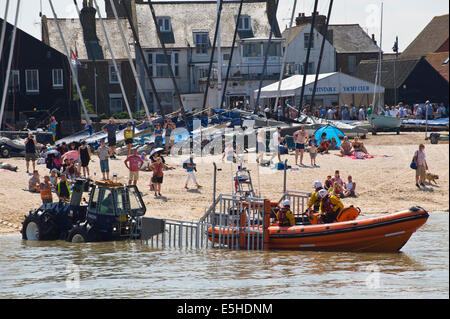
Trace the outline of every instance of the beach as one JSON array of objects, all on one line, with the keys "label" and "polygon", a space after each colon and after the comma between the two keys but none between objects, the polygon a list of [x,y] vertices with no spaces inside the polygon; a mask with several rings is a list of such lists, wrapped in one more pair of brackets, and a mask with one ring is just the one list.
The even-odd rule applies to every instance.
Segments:
[{"label": "beach", "polygon": [[[373,215],[390,213],[407,209],[413,206],[420,206],[430,212],[449,210],[449,143],[432,144],[424,139],[424,133],[414,133],[397,134],[393,133],[380,133],[376,136],[368,135],[363,141],[368,151],[374,158],[362,160],[338,156],[339,151],[330,151],[330,154],[318,155],[316,160],[318,167],[311,167],[309,154],[305,153],[304,161],[305,167],[295,166],[294,152],[281,156],[295,169],[287,171],[287,189],[311,192],[313,182],[317,180],[324,182],[327,175],[334,175],[334,170],[339,170],[341,178],[346,182],[348,174],[352,176],[356,186],[357,197],[342,199],[345,206],[353,205],[361,208],[362,215]],[[153,192],[148,189],[152,172],[141,172],[137,186],[142,193],[147,209],[147,216],[194,221],[198,221],[211,204],[213,196],[213,178],[214,172],[213,161],[220,170],[217,174],[217,194],[224,193],[229,195],[232,191],[232,179],[237,169],[237,165],[222,161],[221,154],[205,158],[196,158],[197,166],[196,178],[203,187],[198,190],[191,182],[189,191],[183,187],[188,173],[182,168],[182,163],[187,157],[165,157],[167,164],[176,169],[165,171],[161,197],[155,198]],[[30,177],[26,172],[25,160],[21,157],[0,159],[0,161],[19,167],[18,172],[1,170],[0,199],[0,234],[19,233],[24,216],[32,209],[38,208],[42,202],[39,194],[27,192],[27,184]],[[254,162],[243,165],[251,171],[254,188],[259,196],[278,202],[283,193],[283,172],[265,167],[258,168]],[[414,153],[420,143],[426,144],[425,151],[430,172],[439,175],[438,184],[428,185],[420,190],[415,187],[415,172],[409,166]],[[128,171],[124,164],[125,156],[118,156],[116,160],[110,160],[111,178],[113,173],[117,174],[120,181],[126,183],[128,179]],[[99,159],[96,155],[90,164],[91,176],[97,179],[101,178]],[[44,165],[37,165],[41,178],[49,173]],[[53,200],[58,200],[54,193]]]}]

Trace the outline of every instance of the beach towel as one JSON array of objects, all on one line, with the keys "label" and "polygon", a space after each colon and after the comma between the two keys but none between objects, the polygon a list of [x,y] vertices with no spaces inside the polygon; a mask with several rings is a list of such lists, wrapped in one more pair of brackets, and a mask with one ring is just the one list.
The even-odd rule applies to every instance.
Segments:
[{"label": "beach towel", "polygon": [[352,155],[345,155],[343,156],[348,158],[355,159],[362,159],[360,160],[372,159],[376,157],[382,157],[386,158],[389,157],[393,157],[390,155],[377,155],[365,154],[362,152],[352,152]]}]

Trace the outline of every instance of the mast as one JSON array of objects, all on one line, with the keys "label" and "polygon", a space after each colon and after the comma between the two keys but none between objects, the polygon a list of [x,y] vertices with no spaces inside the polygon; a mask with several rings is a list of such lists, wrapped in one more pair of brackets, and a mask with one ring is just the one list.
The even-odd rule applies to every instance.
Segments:
[{"label": "mast", "polygon": [[241,17],[243,5],[244,0],[240,0],[240,4],[236,21],[236,25],[235,27],[232,45],[230,57],[227,68],[224,87],[222,92],[222,96],[220,105],[223,105],[225,101],[225,97],[229,79],[230,70],[231,68],[234,51],[235,45],[237,38],[239,22]]},{"label": "mast", "polygon": [[[11,70],[12,61],[14,50],[17,27],[18,18],[20,5],[21,0],[18,0],[17,4],[16,11],[14,26],[12,35],[11,39],[9,57],[6,71],[6,75],[4,85],[1,105],[0,110],[0,129],[1,129],[3,121],[3,115],[6,102],[7,90],[8,90],[10,74]],[[4,21],[4,25],[6,28],[6,18]]]},{"label": "mast", "polygon": [[116,21],[117,25],[118,25],[122,40],[124,46],[126,50],[129,62],[138,90],[141,99],[150,125],[153,127],[153,122],[151,118],[146,99],[140,82],[138,78],[138,76],[128,44],[127,40],[125,37],[122,25],[118,17],[117,10],[116,8],[113,0],[109,0],[111,4]]},{"label": "mast", "polygon": [[311,99],[311,102],[313,105],[316,93],[318,79],[320,72],[323,55],[326,38],[328,34],[328,30],[331,14],[333,4],[333,0],[330,0],[329,9],[325,26],[321,47],[318,64],[316,72],[315,80]]},{"label": "mast", "polygon": [[275,107],[277,106],[279,101],[280,95],[281,86],[284,75],[286,62],[288,53],[290,36],[291,36],[293,21],[294,19],[297,2],[297,0],[294,0],[294,4],[293,6],[291,18],[286,42],[286,46],[283,59],[282,66],[280,74],[280,78],[278,86],[277,95],[275,103]]},{"label": "mast", "polygon": [[205,90],[202,108],[203,110],[205,109],[207,100],[210,82],[211,73],[214,56],[217,39],[219,31],[220,20],[221,18],[221,14],[223,6],[223,0],[219,0],[219,6],[217,14],[216,27],[214,37],[213,45],[210,59],[208,73],[207,81]]},{"label": "mast", "polygon": [[148,2],[152,16],[158,38],[160,43],[168,66],[169,72],[175,91],[176,96],[177,96],[181,111],[181,113],[187,129],[189,130],[189,126],[187,120],[184,107],[183,104],[180,93],[175,77],[172,67],[171,60],[169,57],[167,49],[161,35],[161,32],[158,23],[156,14],[151,0],[148,0]]},{"label": "mast", "polygon": [[254,109],[254,113],[256,114],[257,109],[259,105],[260,98],[262,87],[263,82],[265,75],[267,64],[268,56],[272,42],[272,38],[273,34],[274,24],[276,20],[276,16],[278,11],[279,0],[277,0],[275,4],[275,6],[272,18],[270,24],[270,30],[269,39],[266,50],[264,60],[263,69],[261,73],[261,76],[259,86],[256,103],[255,102]]},{"label": "mast", "polygon": [[[70,69],[73,75],[76,75],[75,70],[71,62],[71,57],[65,40],[60,26],[59,21],[57,16],[53,5],[52,0],[49,0],[49,2],[57,27],[61,40],[63,44]],[[72,78],[75,83],[79,98],[81,102],[84,113],[86,119],[87,125],[91,126],[91,122],[88,114],[87,111],[85,103],[79,83],[77,77],[73,76]]]},{"label": "mast", "polygon": [[4,17],[2,29],[0,37],[0,62],[2,59],[3,48],[5,36],[7,23],[8,10],[9,6],[9,0],[7,0],[6,4]]},{"label": "mast", "polygon": [[[157,92],[155,84],[153,80],[153,75],[148,65],[144,52],[140,43],[139,37],[135,27],[130,13],[125,2],[122,1],[123,8],[125,12],[130,26],[132,31],[133,37],[135,41],[135,45],[138,50],[143,62],[145,72],[147,73],[152,90],[154,96],[160,113],[162,117],[163,121],[165,121],[165,113],[162,107],[160,98]],[[113,1],[110,2],[113,3]]]},{"label": "mast", "polygon": [[[222,100],[222,65],[223,61],[221,43],[221,23],[220,18],[217,23],[218,24],[217,35],[217,49],[218,57],[217,61],[218,65],[218,69],[217,73],[218,79],[217,85],[218,84],[217,90],[218,94],[217,93],[218,103],[218,109],[222,109],[223,105],[221,104]],[[219,11],[222,5],[222,0],[217,0],[217,10]]]},{"label": "mast", "polygon": [[[120,87],[121,89],[126,106],[128,112],[131,120],[134,120],[128,100],[125,89],[123,83],[121,74],[121,70],[119,70],[118,65],[113,52],[107,31],[98,5],[97,0],[94,0],[94,2],[97,12],[98,13],[100,22],[107,44],[113,63],[114,68],[118,78]],[[74,0],[75,2],[76,4],[76,0]],[[77,5],[77,9],[78,11],[78,7]]]},{"label": "mast", "polygon": [[308,67],[311,49],[311,44],[313,40],[315,22],[318,3],[318,0],[315,0],[314,9],[312,17],[311,30],[310,30],[308,46],[306,59],[304,67],[304,70],[303,79],[301,91],[300,102],[298,111],[298,115],[300,116],[302,107],[305,89],[306,79],[308,72]]}]

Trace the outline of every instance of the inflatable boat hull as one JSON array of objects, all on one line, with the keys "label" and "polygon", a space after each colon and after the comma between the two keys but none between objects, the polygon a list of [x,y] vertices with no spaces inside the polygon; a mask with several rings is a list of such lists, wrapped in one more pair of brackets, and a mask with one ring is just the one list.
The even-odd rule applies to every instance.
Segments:
[{"label": "inflatable boat hull", "polygon": [[[409,210],[377,217],[339,223],[312,225],[298,225],[289,227],[269,226],[267,230],[270,234],[264,243],[264,249],[288,249],[295,250],[369,252],[395,252],[400,250],[407,242],[415,231],[425,224],[429,216],[423,208],[412,208]],[[249,237],[247,232],[234,229],[232,233],[230,229],[220,229],[216,226],[214,240],[218,242],[220,236],[222,243],[231,242],[239,242],[241,246],[247,247],[248,237],[255,242],[253,231]],[[261,227],[261,233],[256,240],[260,241],[258,246],[262,247],[263,236]],[[209,238],[212,239],[212,229],[209,228]]]}]

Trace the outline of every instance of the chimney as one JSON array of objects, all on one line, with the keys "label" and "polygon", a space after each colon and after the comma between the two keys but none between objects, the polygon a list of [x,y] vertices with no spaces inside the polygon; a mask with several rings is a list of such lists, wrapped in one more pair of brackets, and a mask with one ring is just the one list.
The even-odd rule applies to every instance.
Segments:
[{"label": "chimney", "polygon": [[[327,17],[324,15],[320,15],[319,12],[316,12],[315,28],[320,32],[323,33],[324,29],[324,25],[326,24]],[[298,17],[296,19],[296,25],[303,25],[308,23],[312,23],[312,19],[313,13],[311,13],[311,16],[306,16],[305,13],[299,13]]]},{"label": "chimney", "polygon": [[[114,3],[119,18],[127,18],[126,12],[123,6],[122,2],[124,2],[126,6],[128,11],[131,15],[133,22],[134,25],[137,29],[136,8],[136,0],[112,0]],[[109,18],[115,18],[113,9],[111,4],[111,0],[105,0],[105,5],[106,17]],[[137,2],[139,3],[143,3],[144,2],[138,0]]]},{"label": "chimney", "polygon": [[41,30],[42,42],[50,46],[49,37],[48,25],[48,21],[46,15],[42,15],[41,20]]},{"label": "chimney", "polygon": [[85,41],[96,41],[98,40],[96,32],[96,9],[93,7],[92,0],[89,0],[89,5],[88,5],[86,0],[83,0],[83,7],[80,13],[80,18],[83,29],[84,42]]}]

